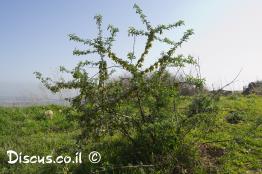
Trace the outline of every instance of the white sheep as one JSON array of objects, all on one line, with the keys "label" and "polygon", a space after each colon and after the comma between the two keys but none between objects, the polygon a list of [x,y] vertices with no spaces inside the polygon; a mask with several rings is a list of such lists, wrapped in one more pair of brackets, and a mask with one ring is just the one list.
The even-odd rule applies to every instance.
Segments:
[{"label": "white sheep", "polygon": [[46,110],[44,114],[45,116],[46,117],[50,119],[52,119],[54,114],[52,110],[47,110],[47,112]]}]

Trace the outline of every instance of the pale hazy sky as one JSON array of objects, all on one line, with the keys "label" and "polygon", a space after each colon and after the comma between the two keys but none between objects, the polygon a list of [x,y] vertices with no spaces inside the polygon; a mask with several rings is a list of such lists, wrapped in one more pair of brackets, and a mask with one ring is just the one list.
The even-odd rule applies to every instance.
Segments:
[{"label": "pale hazy sky", "polygon": [[[58,0],[54,1],[48,0],[43,1],[29,0],[4,0],[0,2],[0,36],[1,40],[0,45],[0,96],[13,95],[29,95],[35,93],[39,87],[38,81],[34,78],[33,71],[39,71],[46,75],[53,76],[58,65],[63,65],[67,67],[73,67],[77,61],[83,60],[83,58],[72,56],[72,50],[79,45],[68,41],[67,34],[74,33],[84,37],[91,37],[96,33],[93,16],[98,13],[102,14],[106,25],[111,23],[120,28],[120,33],[114,49],[122,56],[125,51],[129,51],[131,47],[131,38],[126,38],[127,30],[130,25],[142,27],[141,23],[139,19],[132,8],[134,3],[138,3],[153,24],[172,23],[180,19],[184,20],[186,25],[181,31],[190,28],[194,28],[195,34],[188,43],[185,44],[179,52],[192,55],[200,59],[202,74],[207,80],[207,85],[218,87],[232,80],[241,69],[243,69],[236,83],[232,85],[229,89],[242,89],[242,85],[247,85],[250,81],[262,80],[262,43],[262,0],[256,0],[161,0],[148,1],[136,0],[125,1],[121,0],[101,1],[92,1],[80,0],[70,1]],[[150,56],[156,57],[157,50],[163,47],[157,47]],[[173,33],[168,33],[168,35],[175,40],[177,35]],[[137,43],[137,52],[143,44]],[[149,57],[147,62],[151,62],[153,58]]]}]

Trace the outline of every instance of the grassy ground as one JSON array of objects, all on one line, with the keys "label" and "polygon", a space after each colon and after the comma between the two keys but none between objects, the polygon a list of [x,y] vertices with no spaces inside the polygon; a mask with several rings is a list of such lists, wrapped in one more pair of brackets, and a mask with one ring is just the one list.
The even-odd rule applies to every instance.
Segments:
[{"label": "grassy ground", "polygon": [[228,97],[224,97],[220,100],[219,105],[220,110],[217,122],[217,127],[215,131],[211,132],[207,135],[201,135],[201,132],[195,132],[196,136],[193,136],[199,144],[200,148],[200,153],[202,157],[202,162],[209,166],[211,171],[215,168],[221,173],[262,173],[262,125],[261,127],[262,119],[262,97],[254,96],[245,97],[241,96],[232,96]]},{"label": "grassy ground", "polygon": [[[79,132],[76,122],[69,119],[63,116],[63,113],[60,113],[63,108],[56,106],[36,106],[38,107],[15,108],[0,108],[0,173],[22,173],[62,173],[66,170],[67,166],[60,164],[56,165],[40,164],[17,164],[13,165],[7,164],[8,158],[6,154],[6,150],[13,150],[17,152],[22,152],[27,155],[37,155],[44,156],[52,154],[52,155],[69,154],[73,156],[73,153],[77,150],[75,138]],[[43,113],[49,109],[54,110],[54,119],[46,119]],[[48,171],[52,169],[52,172]]]},{"label": "grassy ground", "polygon": [[[76,164],[20,164],[11,165],[7,163],[8,158],[5,151],[12,149],[18,152],[22,152],[28,155],[63,155],[67,154],[73,156],[78,149],[76,142],[76,138],[80,131],[77,122],[72,118],[64,116],[66,111],[65,108],[57,106],[33,106],[35,107],[15,108],[0,108],[0,173],[52,173],[67,173],[67,169],[73,166],[77,167]],[[262,121],[262,97],[254,96],[245,97],[241,96],[231,96],[227,97],[222,97],[218,104],[220,109],[216,125],[216,130],[207,134],[202,134],[196,129],[189,138],[195,139],[196,144],[199,148],[200,161],[209,169],[210,173],[216,170],[219,173],[262,173],[262,126],[258,126]],[[54,119],[46,119],[43,113],[49,109],[54,111]]]}]

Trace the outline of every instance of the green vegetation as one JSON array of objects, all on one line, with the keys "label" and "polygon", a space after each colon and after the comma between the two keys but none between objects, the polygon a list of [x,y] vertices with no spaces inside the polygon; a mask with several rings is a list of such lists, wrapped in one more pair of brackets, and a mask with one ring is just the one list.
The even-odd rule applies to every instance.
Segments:
[{"label": "green vegetation", "polygon": [[[174,41],[164,36],[167,31],[176,29],[184,25],[184,22],[180,20],[172,24],[153,26],[148,20],[139,6],[134,5],[134,9],[139,16],[146,29],[142,30],[134,27],[129,27],[128,36],[137,38],[146,38],[145,48],[140,55],[135,53],[135,49],[127,53],[127,57],[119,57],[113,50],[113,43],[119,30],[112,25],[108,25],[107,29],[110,34],[105,34],[103,29],[102,16],[98,15],[94,17],[97,26],[98,34],[94,39],[84,39],[74,34],[69,35],[70,40],[83,44],[86,48],[82,50],[75,49],[73,54],[79,56],[91,56],[85,61],[80,61],[74,69],[69,70],[64,67],[60,67],[60,71],[68,74],[72,76],[71,80],[67,81],[63,79],[58,81],[43,77],[41,73],[37,72],[35,74],[38,79],[51,91],[55,93],[65,89],[78,89],[80,94],[71,100],[72,107],[77,111],[79,124],[81,125],[81,135],[78,140],[78,144],[82,150],[92,151],[92,149],[102,152],[109,149],[107,159],[96,166],[90,165],[85,165],[78,169],[84,172],[89,171],[93,172],[98,170],[111,171],[123,173],[122,168],[129,170],[133,173],[137,168],[145,172],[180,173],[186,170],[195,171],[196,161],[193,155],[193,151],[187,139],[190,132],[197,128],[205,130],[214,122],[216,113],[215,100],[210,96],[203,93],[204,80],[200,77],[199,72],[195,77],[191,74],[187,74],[179,80],[168,72],[172,69],[177,73],[181,70],[188,66],[193,66],[198,67],[197,61],[191,56],[177,55],[176,50],[193,35],[193,30],[189,29],[184,32],[179,41]],[[193,101],[191,108],[193,112],[189,114],[179,110],[178,105],[182,102],[179,87],[182,82],[194,87],[199,94]],[[159,42],[163,44],[167,45],[168,49],[163,51],[157,59],[149,66],[145,67],[145,61],[155,42]],[[117,80],[113,80],[112,74],[117,70],[111,68],[119,68],[125,70],[129,74],[128,78]],[[97,75],[89,75],[88,68],[92,68],[97,70]],[[114,149],[111,147],[119,147]]]},{"label": "green vegetation", "polygon": [[[90,164],[87,156],[90,146],[96,146],[102,156],[102,162],[106,163],[106,159],[110,159],[114,152],[123,151],[122,153],[130,153],[128,149],[120,149],[125,147],[125,142],[121,141],[120,135],[115,135],[111,137],[105,137],[99,146],[95,145],[90,144],[88,148],[83,152],[83,165],[71,164],[17,164],[11,165],[7,163],[8,158],[5,152],[10,149],[30,155],[54,155],[69,154],[73,156],[75,152],[79,150],[76,141],[81,129],[77,122],[69,116],[75,113],[68,114],[68,108],[56,106],[34,106],[36,107],[16,108],[0,108],[0,129],[1,133],[0,144],[0,164],[1,168],[0,173],[6,174],[13,173],[80,173],[85,167],[91,165],[96,166],[99,164]],[[240,96],[234,97],[231,96],[227,97],[222,97],[218,103],[219,107],[218,116],[215,125],[216,129],[207,135],[198,129],[194,130],[188,137],[189,141],[194,142],[195,146],[190,155],[194,156],[197,161],[195,173],[261,173],[262,153],[262,127],[256,127],[261,124],[262,116],[262,98],[258,96],[252,96],[244,97]],[[236,124],[229,123],[226,118],[232,112],[241,114],[242,121]],[[44,112],[50,109],[54,111],[54,117],[52,120],[44,118]],[[122,173],[128,172],[135,173],[133,169],[122,169]],[[103,148],[103,144],[110,144],[110,142],[115,145],[108,148]],[[186,97],[183,105],[192,99]],[[142,174],[142,170],[134,169]],[[118,161],[125,159],[115,159]]]},{"label": "green vegetation", "polygon": [[[55,156],[62,154],[71,154],[76,151],[76,140],[74,139],[79,133],[79,127],[76,121],[70,120],[71,119],[64,116],[65,108],[58,106],[33,106],[35,107],[17,108],[0,108],[0,157],[0,173],[4,174],[17,173],[61,173],[62,171],[67,169],[67,166],[48,164],[16,164],[12,165],[7,163],[8,159],[6,151],[11,150],[24,153],[23,155],[34,155],[45,156],[51,154]],[[54,119],[47,119],[43,113],[48,109],[54,110]]]},{"label": "green vegetation", "polygon": [[[135,9],[146,29],[142,30],[130,27],[127,36],[134,37],[133,50],[124,57],[119,57],[112,49],[118,29],[110,24],[107,28],[109,34],[105,36],[102,23],[102,16],[98,15],[94,18],[97,24],[98,34],[95,39],[83,39],[73,33],[69,35],[70,40],[80,43],[87,47],[85,50],[74,50],[73,54],[79,56],[94,55],[94,57],[78,63],[74,69],[70,70],[60,66],[60,71],[73,77],[68,81],[62,79],[55,81],[50,78],[44,78],[41,73],[35,72],[36,77],[51,91],[55,93],[67,89],[79,90],[79,95],[71,99],[71,107],[61,107],[55,106],[23,108],[1,108],[1,133],[3,131],[1,155],[2,173],[116,173],[135,173],[139,174],[148,173],[226,173],[259,172],[261,164],[261,109],[262,101],[259,97],[251,96],[245,97],[234,95],[227,97],[221,97],[219,92],[211,93],[204,89],[205,80],[201,78],[198,62],[193,56],[176,55],[176,51],[193,33],[192,29],[186,30],[179,41],[174,41],[164,36],[165,31],[176,29],[184,25],[184,21],[178,21],[173,24],[153,26],[138,6],[134,5]],[[73,156],[78,150],[83,153],[83,164],[29,164],[25,165],[19,164],[12,165],[6,163],[5,152],[10,149],[32,155],[51,155],[56,156],[66,154]],[[159,42],[168,46],[153,63],[146,68],[145,63],[154,42]],[[88,153],[95,150],[102,154],[102,160],[96,164],[89,163]],[[139,56],[135,51],[135,40],[141,37],[146,38],[145,47]],[[130,76],[114,80],[112,75],[117,68],[124,70]],[[196,68],[196,75],[186,74],[183,70],[188,66]],[[89,74],[88,68],[96,69],[97,73],[93,75]],[[177,78],[180,71],[184,72],[183,77]],[[181,95],[188,92],[191,96]]]}]

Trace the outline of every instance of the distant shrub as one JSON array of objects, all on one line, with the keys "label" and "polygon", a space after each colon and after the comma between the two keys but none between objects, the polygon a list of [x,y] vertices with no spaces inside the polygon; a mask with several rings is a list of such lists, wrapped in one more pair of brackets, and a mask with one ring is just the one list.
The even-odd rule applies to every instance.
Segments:
[{"label": "distant shrub", "polygon": [[198,114],[205,113],[211,113],[215,112],[218,109],[216,104],[213,98],[206,94],[201,94],[203,95],[198,95],[193,98],[192,102],[189,106],[189,108],[188,115],[191,116]]},{"label": "distant shrub", "polygon": [[241,111],[232,111],[224,118],[226,119],[228,123],[233,124],[237,124],[241,122],[242,121],[244,121],[245,115],[245,113]]},{"label": "distant shrub", "polygon": [[232,94],[227,97],[232,100],[236,100],[242,97],[242,94],[239,92],[236,92],[232,93]]},{"label": "distant shrub", "polygon": [[249,83],[247,87],[244,87],[243,92],[244,95],[256,94],[257,95],[262,95],[262,81],[255,81],[257,82],[253,82]]}]

